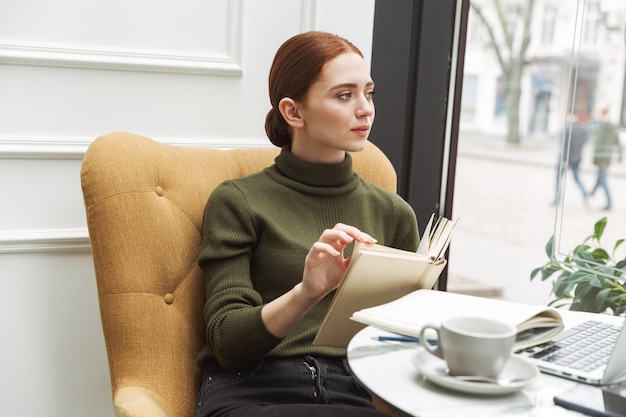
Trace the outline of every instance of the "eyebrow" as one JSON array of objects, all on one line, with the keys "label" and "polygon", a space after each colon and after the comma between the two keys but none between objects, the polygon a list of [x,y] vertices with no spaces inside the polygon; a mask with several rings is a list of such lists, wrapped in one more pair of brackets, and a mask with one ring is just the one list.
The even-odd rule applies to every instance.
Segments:
[{"label": "eyebrow", "polygon": [[[331,87],[329,90],[334,90],[344,88],[357,88],[359,84],[353,83],[341,83]],[[365,87],[371,87],[375,85],[374,81],[370,81],[365,84]]]}]

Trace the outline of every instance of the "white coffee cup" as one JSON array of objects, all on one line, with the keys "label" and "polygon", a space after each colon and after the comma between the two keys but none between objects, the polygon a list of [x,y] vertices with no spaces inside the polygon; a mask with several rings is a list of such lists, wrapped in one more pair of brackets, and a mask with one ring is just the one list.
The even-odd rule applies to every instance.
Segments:
[{"label": "white coffee cup", "polygon": [[[431,353],[445,360],[450,374],[458,376],[462,375],[483,376],[496,378],[502,371],[511,356],[516,339],[516,328],[504,322],[488,318],[463,316],[449,318],[442,321],[441,325],[429,324],[421,328],[420,339],[424,348]],[[438,344],[434,345],[428,343],[428,333],[432,334],[432,330],[438,334]]]}]

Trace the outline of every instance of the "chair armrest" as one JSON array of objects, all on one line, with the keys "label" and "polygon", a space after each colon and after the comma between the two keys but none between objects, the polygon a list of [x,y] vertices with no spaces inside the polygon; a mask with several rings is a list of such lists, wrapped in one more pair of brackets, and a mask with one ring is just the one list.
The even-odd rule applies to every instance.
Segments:
[{"label": "chair armrest", "polygon": [[141,387],[129,386],[117,390],[114,395],[113,402],[116,417],[171,417],[174,415],[167,411],[162,400],[155,392]]}]

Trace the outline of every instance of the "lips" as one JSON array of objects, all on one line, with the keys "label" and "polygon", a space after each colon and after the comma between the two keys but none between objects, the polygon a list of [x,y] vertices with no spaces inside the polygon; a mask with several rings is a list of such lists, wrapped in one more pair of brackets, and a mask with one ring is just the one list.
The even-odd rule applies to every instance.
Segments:
[{"label": "lips", "polygon": [[369,133],[370,126],[368,125],[362,125],[352,129],[353,132],[360,134],[366,134],[368,131]]}]

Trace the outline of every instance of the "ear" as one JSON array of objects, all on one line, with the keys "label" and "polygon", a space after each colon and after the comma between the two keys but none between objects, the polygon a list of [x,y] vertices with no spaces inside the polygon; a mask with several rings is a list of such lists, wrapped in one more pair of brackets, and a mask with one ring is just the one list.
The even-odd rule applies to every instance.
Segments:
[{"label": "ear", "polygon": [[293,128],[298,128],[304,126],[304,121],[302,116],[300,112],[301,105],[289,97],[285,97],[279,101],[278,109],[289,126]]}]

